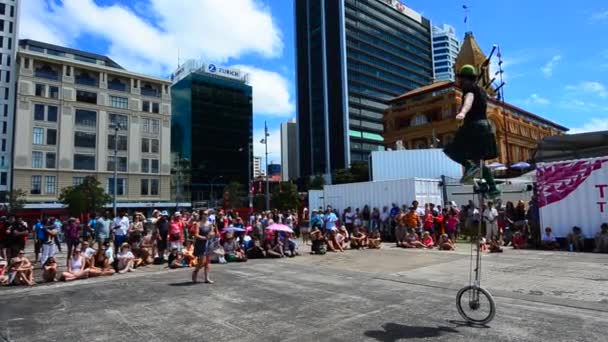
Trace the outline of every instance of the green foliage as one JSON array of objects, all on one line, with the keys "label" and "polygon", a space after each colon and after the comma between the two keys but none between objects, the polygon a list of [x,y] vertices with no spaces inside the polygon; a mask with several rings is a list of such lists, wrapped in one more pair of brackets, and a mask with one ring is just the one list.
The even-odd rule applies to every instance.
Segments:
[{"label": "green foliage", "polygon": [[369,172],[368,163],[360,161],[352,163],[350,168],[344,169],[340,169],[335,171],[332,177],[333,184],[342,184],[358,182],[365,182],[369,181]]},{"label": "green foliage", "polygon": [[66,206],[68,211],[72,216],[78,216],[84,213],[99,212],[103,209],[104,206],[112,201],[112,196],[106,193],[96,178],[88,175],[79,186],[70,186],[62,189],[58,200]]},{"label": "green foliage", "polygon": [[14,214],[23,208],[26,202],[25,198],[27,194],[26,192],[20,189],[10,190],[6,195],[7,209],[8,214]]},{"label": "green foliage", "polygon": [[342,184],[351,183],[355,182],[355,178],[350,169],[339,169],[334,172],[334,173],[332,177],[332,183],[335,184]]},{"label": "green foliage", "polygon": [[310,181],[310,185],[309,189],[314,190],[322,190],[324,185],[325,185],[325,178],[321,175],[317,175]]},{"label": "green foliage", "polygon": [[279,186],[272,194],[272,202],[273,208],[276,208],[280,210],[296,209],[299,207],[300,201],[299,195],[297,190],[297,186],[288,182],[283,182],[279,184]]},{"label": "green foliage", "polygon": [[228,201],[230,207],[234,208],[238,208],[243,206],[243,199],[247,194],[244,188],[244,185],[238,182],[234,181],[225,186],[223,190],[223,199]]}]

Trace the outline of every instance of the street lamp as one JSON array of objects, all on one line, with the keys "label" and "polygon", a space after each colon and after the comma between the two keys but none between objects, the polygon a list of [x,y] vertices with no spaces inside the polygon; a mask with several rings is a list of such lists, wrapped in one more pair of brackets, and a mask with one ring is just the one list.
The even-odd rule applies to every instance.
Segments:
[{"label": "street lamp", "polygon": [[[252,178],[251,174],[252,170],[252,164],[250,147],[251,145],[249,142],[247,147],[248,163],[248,195],[249,205],[250,211],[252,207],[253,209],[253,196],[251,188],[252,186]],[[238,151],[241,152],[245,151],[244,147],[240,147]]]},{"label": "street lamp", "polygon": [[117,199],[116,201],[117,193],[117,179],[118,161],[117,156],[118,148],[118,131],[124,128],[126,128],[116,120],[110,123],[110,129],[114,130],[114,167],[113,190],[113,214],[115,218],[117,215]]},{"label": "street lamp", "polygon": [[259,141],[263,144],[265,145],[265,165],[266,169],[265,176],[265,194],[266,210],[270,210],[269,184],[268,171],[268,138],[269,136],[267,123],[265,120],[265,125],[264,129],[265,137]]},{"label": "street lamp", "polygon": [[213,190],[214,182],[218,180],[223,178],[223,176],[219,176],[212,178],[210,182],[210,200],[213,200],[214,203],[213,208],[215,208],[217,203],[217,202],[214,196]]}]

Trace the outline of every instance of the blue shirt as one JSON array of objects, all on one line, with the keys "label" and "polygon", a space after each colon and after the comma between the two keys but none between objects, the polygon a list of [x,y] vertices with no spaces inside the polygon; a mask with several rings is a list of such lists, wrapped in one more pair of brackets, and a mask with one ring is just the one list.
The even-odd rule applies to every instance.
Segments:
[{"label": "blue shirt", "polygon": [[390,214],[389,214],[391,217],[395,217],[399,212],[400,209],[397,207],[392,207],[390,211]]},{"label": "blue shirt", "polygon": [[338,219],[336,215],[333,212],[328,215],[327,214],[326,223],[326,227],[324,227],[328,230],[332,230],[331,229],[336,227],[336,223],[335,223]]},{"label": "blue shirt", "polygon": [[42,223],[39,222],[35,224],[35,229],[36,235],[38,240],[45,241],[46,239],[46,232]]}]

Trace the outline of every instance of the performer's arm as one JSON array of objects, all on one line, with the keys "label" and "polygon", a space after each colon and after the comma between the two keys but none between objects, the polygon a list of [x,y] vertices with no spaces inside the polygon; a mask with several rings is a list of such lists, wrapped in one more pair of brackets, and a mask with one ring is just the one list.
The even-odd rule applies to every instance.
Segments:
[{"label": "performer's arm", "polygon": [[457,114],[456,119],[461,120],[463,120],[468,112],[471,110],[474,100],[474,94],[470,92],[466,94],[464,98],[464,102],[459,113]]}]

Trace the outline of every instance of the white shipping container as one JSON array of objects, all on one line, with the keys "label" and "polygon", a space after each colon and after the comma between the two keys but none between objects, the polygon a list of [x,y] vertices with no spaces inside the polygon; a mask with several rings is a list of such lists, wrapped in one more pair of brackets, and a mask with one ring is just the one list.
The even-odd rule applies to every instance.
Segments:
[{"label": "white shipping container", "polygon": [[537,168],[537,185],[538,189],[541,227],[543,233],[545,227],[551,227],[557,237],[566,237],[572,230],[573,225],[581,227],[584,235],[588,238],[594,237],[599,231],[602,223],[608,222],[608,157],[603,157],[546,163],[538,163]]},{"label": "white shipping container", "polygon": [[442,198],[441,189],[439,186],[440,181],[431,179],[410,178],[397,180],[366,182],[324,186],[323,195],[323,203],[325,207],[329,205],[341,211],[350,206],[354,209],[358,208],[362,209],[367,204],[371,209],[375,207],[380,209],[385,206],[390,207],[393,202],[400,206],[405,205],[409,206],[413,200],[417,200],[421,205],[428,203],[442,203]]},{"label": "white shipping container", "polygon": [[374,181],[379,181],[412,178],[420,178],[439,179],[442,175],[447,177],[460,179],[463,173],[461,165],[455,162],[445,155],[442,149],[419,149],[417,150],[377,151],[371,152],[371,179]]},{"label": "white shipping container", "polygon": [[324,208],[323,197],[323,190],[309,190],[308,193],[308,200],[309,210],[321,208]]}]

